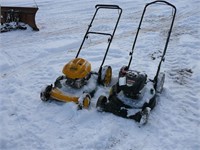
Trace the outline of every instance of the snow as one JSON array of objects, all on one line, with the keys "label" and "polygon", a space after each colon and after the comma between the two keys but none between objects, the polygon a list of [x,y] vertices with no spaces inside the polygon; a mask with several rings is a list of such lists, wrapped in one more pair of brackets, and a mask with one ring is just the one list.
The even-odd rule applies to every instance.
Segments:
[{"label": "snow", "polygon": [[[53,83],[58,76],[62,75],[62,67],[69,61],[74,58],[93,15],[96,4],[115,4],[123,8],[123,13],[117,30],[109,51],[105,65],[112,66],[114,82],[118,74],[119,69],[124,65],[128,64],[129,54],[140,18],[144,7],[151,0],[128,0],[124,1],[118,0],[84,0],[84,2],[80,0],[73,1],[67,0],[36,0],[39,10],[36,16],[36,23],[40,30],[39,32],[33,32],[30,27],[24,31],[14,31],[0,34],[0,119],[0,149],[3,150],[69,150],[102,150],[106,149],[115,150],[172,150],[200,150],[200,104],[199,100],[200,94],[200,66],[199,62],[200,58],[200,13],[199,9],[200,5],[200,0],[195,0],[169,1],[177,7],[177,15],[166,55],[166,59],[162,66],[162,70],[166,75],[163,93],[158,96],[158,102],[156,107],[150,114],[148,123],[144,126],[140,126],[132,120],[121,118],[109,113],[98,113],[95,107],[97,99],[101,95],[109,95],[109,87],[99,87],[95,95],[92,100],[90,109],[77,110],[77,105],[73,103],[61,103],[55,102],[45,103],[41,101],[39,96],[41,90],[45,85]],[[162,5],[158,5],[154,10],[147,13],[151,17],[146,19],[141,33],[138,38],[133,57],[131,68],[140,71],[144,71],[153,76],[157,68],[158,59],[165,42],[170,20],[171,9],[166,8]],[[80,55],[90,61],[94,70],[100,65],[106,44],[107,38],[93,38],[91,36]],[[1,0],[1,5],[22,6],[35,6],[34,1],[20,0]],[[100,24],[103,24],[102,30],[106,31],[111,29],[109,25],[113,25],[113,19],[107,19],[103,18],[98,21],[96,29],[101,30]],[[114,17],[109,14],[105,17]],[[156,59],[152,60],[152,54]]]}]

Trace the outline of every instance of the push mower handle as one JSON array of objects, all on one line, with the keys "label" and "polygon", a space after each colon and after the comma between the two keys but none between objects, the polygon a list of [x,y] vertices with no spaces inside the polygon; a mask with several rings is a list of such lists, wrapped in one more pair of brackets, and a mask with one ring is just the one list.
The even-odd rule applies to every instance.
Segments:
[{"label": "push mower handle", "polygon": [[[163,3],[167,5],[172,7],[174,9],[173,16],[171,23],[171,24],[168,34],[164,49],[163,53],[161,57],[161,60],[160,60],[156,74],[154,78],[154,80],[155,84],[154,87],[156,90],[157,86],[158,76],[160,71],[161,65],[164,60],[164,58],[168,45],[170,37],[172,30],[172,29],[174,22],[176,14],[176,10],[177,11],[175,6],[172,4],[166,1],[162,0],[158,0],[156,1],[152,1],[154,2],[147,3],[144,9],[140,23],[139,28],[140,28],[141,23],[146,9],[148,6],[156,3]],[[139,33],[139,30],[138,31]],[[137,39],[137,36],[136,37]],[[134,46],[133,47],[134,49]],[[129,64],[130,66],[130,63]]]},{"label": "push mower handle", "polygon": [[176,7],[172,4],[166,1],[162,0],[157,0],[146,4],[146,7],[149,5],[156,3],[164,3],[172,7],[176,10]]},{"label": "push mower handle", "polygon": [[[89,25],[84,37],[80,47],[77,53],[76,58],[78,58],[80,52],[85,41],[85,40],[88,36],[88,34],[97,34],[109,36],[111,37],[108,39],[108,44],[104,57],[100,66],[99,72],[101,72],[102,67],[104,63],[109,49],[117,27],[122,13],[122,8],[121,8],[117,5],[110,5],[102,4],[98,4],[95,6],[96,10]],[[98,11],[100,11],[101,8],[101,10],[106,9],[114,9],[118,11],[118,15],[117,20],[112,33],[108,33],[100,32],[90,31],[90,29]]]},{"label": "push mower handle", "polygon": [[173,8],[174,9],[173,16],[170,28],[168,34],[164,49],[162,57],[160,62],[159,65],[156,77],[156,79],[160,70],[161,63],[164,59],[164,56],[166,52],[169,41],[169,40],[171,33],[175,18],[176,14],[176,10],[177,11],[175,6],[172,4],[166,1],[162,0],[157,0],[146,4],[143,11],[139,24],[136,34],[132,48],[132,52],[131,50],[130,55],[131,56],[129,62],[128,67],[129,69],[132,59],[132,57],[134,50],[138,35],[141,28],[141,26],[146,10],[148,6],[156,3],[163,3]]},{"label": "push mower handle", "polygon": [[94,7],[97,9],[103,8],[112,9],[118,9],[123,10],[117,5],[112,5],[102,4],[98,4]]}]

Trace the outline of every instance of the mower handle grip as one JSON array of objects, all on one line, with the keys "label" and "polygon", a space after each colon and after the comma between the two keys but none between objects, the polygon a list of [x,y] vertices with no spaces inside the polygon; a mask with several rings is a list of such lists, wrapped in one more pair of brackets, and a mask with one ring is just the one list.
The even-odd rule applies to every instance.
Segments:
[{"label": "mower handle grip", "polygon": [[176,11],[176,7],[172,4],[164,0],[157,0],[146,4],[146,6],[156,3],[165,3],[165,4],[170,6],[174,8]]},{"label": "mower handle grip", "polygon": [[98,4],[94,7],[98,9],[101,8],[115,9],[120,9],[121,11],[121,8],[117,5],[112,5],[102,4]]}]

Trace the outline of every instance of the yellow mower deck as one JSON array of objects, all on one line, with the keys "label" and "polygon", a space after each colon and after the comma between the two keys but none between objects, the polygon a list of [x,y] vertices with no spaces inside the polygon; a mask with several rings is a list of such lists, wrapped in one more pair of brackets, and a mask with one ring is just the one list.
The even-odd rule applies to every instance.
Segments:
[{"label": "yellow mower deck", "polygon": [[50,93],[51,98],[61,101],[66,102],[73,102],[78,103],[78,101],[79,97],[70,96],[65,94],[59,90],[59,89],[55,87],[55,88],[52,89]]}]

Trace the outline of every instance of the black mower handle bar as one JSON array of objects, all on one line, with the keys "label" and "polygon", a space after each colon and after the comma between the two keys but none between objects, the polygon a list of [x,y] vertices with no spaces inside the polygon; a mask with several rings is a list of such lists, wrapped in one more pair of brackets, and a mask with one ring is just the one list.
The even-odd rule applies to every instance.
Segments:
[{"label": "black mower handle bar", "polygon": [[110,5],[102,4],[98,4],[94,7],[97,9],[102,8],[115,9],[120,9],[121,11],[121,8],[117,5]]},{"label": "black mower handle bar", "polygon": [[176,7],[172,4],[166,1],[162,0],[158,0],[156,1],[152,1],[154,2],[147,3],[145,7],[147,7],[149,5],[156,3],[164,3],[172,7],[176,10]]},{"label": "black mower handle bar", "polygon": [[[141,26],[144,16],[144,15],[148,6],[156,3],[163,3],[167,5],[172,7],[174,10],[173,16],[170,28],[168,33],[167,40],[165,44],[164,51],[160,62],[159,65],[157,73],[158,74],[160,70],[161,62],[163,61],[165,53],[166,53],[167,48],[169,41],[169,40],[171,33],[175,18],[176,12],[176,7],[172,4],[166,1],[162,0],[157,0],[146,4],[143,11],[139,24],[136,34],[135,38],[133,43],[132,50],[130,53],[130,57],[131,55],[128,66],[129,69],[132,59],[132,57],[135,46],[139,32],[140,28],[141,30]],[[157,75],[156,76],[157,78]]]},{"label": "black mower handle bar", "polygon": [[157,88],[157,84],[158,76],[160,71],[161,65],[164,60],[164,58],[168,45],[171,33],[175,18],[176,14],[176,7],[172,4],[166,1],[162,0],[157,0],[146,4],[143,11],[139,24],[136,34],[133,44],[132,49],[131,53],[130,51],[130,57],[131,55],[128,66],[129,69],[132,59],[132,57],[136,42],[139,32],[140,28],[141,30],[141,26],[144,16],[144,15],[148,6],[156,3],[163,3],[173,8],[174,10],[172,19],[171,23],[167,37],[165,45],[162,56],[161,55],[161,60],[160,60],[156,74],[154,78],[155,85],[154,86],[155,90]]},{"label": "black mower handle bar", "polygon": [[[105,61],[105,59],[107,55],[109,49],[117,27],[120,19],[121,18],[122,10],[123,12],[122,8],[121,8],[117,5],[112,5],[102,4],[98,4],[95,6],[96,10],[89,25],[84,37],[79,49],[77,53],[76,58],[78,57],[84,43],[86,38],[88,37],[88,34],[95,34],[109,36],[111,37],[108,40],[108,44],[104,57],[100,66],[99,72],[100,72],[103,65]],[[90,31],[90,30],[92,26],[92,24],[95,18],[97,13],[100,9],[114,9],[118,10],[118,15],[116,23],[112,33],[106,33],[102,32]]]}]

